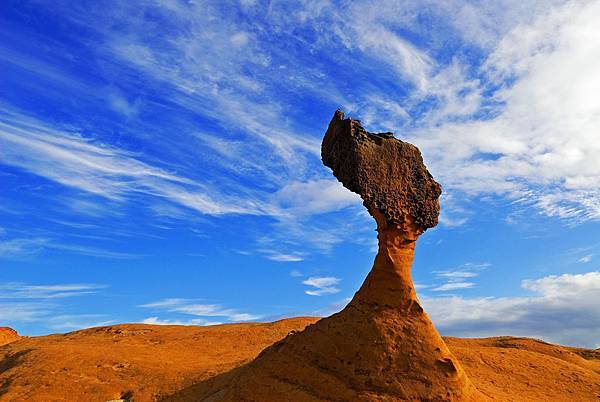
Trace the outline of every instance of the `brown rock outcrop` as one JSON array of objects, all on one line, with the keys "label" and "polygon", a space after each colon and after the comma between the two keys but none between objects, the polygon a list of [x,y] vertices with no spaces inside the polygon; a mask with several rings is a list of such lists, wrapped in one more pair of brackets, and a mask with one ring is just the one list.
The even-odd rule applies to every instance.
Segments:
[{"label": "brown rock outcrop", "polygon": [[441,188],[427,170],[417,147],[394,138],[391,133],[373,134],[363,129],[358,120],[346,119],[341,111],[336,111],[323,140],[322,159],[344,186],[359,194],[377,223],[379,250],[372,269],[360,289],[344,310],[307,327],[304,331],[292,334],[263,351],[253,362],[241,368],[226,387],[211,393],[210,400],[243,401],[458,401],[485,400],[472,385],[427,316],[417,299],[410,272],[417,238],[427,229],[437,225]]},{"label": "brown rock outcrop", "polygon": [[0,346],[10,343],[19,339],[20,339],[20,337],[17,332],[13,329],[9,327],[0,327]]}]

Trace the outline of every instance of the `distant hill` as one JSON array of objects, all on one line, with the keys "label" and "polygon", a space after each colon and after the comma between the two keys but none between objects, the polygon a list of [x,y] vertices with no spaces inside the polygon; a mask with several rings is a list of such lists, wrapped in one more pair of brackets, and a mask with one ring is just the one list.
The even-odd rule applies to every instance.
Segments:
[{"label": "distant hill", "polygon": [[10,343],[19,339],[20,337],[17,332],[13,329],[9,327],[0,327],[0,346],[3,345]]}]

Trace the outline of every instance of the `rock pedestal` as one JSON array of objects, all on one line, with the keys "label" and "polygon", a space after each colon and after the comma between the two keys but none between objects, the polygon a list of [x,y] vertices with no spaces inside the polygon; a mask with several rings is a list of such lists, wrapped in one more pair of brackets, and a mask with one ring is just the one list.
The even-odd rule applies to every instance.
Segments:
[{"label": "rock pedestal", "polygon": [[349,189],[361,195],[367,208],[377,223],[379,249],[372,269],[351,302],[340,312],[311,325],[301,332],[292,334],[263,351],[254,361],[240,369],[231,382],[224,388],[211,393],[208,400],[247,401],[477,401],[486,399],[476,391],[436,330],[417,299],[410,271],[417,239],[426,229],[437,225],[441,189],[426,169],[419,151],[415,146],[395,139],[390,133],[373,134],[365,131],[357,120],[344,119],[343,112],[336,111],[323,141],[322,156],[324,164],[332,168],[334,175]]}]

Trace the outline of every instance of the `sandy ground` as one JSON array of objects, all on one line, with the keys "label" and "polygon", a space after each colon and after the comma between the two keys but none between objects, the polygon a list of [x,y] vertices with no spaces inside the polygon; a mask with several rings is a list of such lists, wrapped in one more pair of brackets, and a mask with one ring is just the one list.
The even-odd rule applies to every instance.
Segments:
[{"label": "sandy ground", "polygon": [[[138,402],[151,401],[196,401],[194,390],[204,381],[226,381],[229,371],[253,359],[262,349],[285,336],[291,331],[300,330],[318,319],[301,317],[271,323],[223,325],[208,327],[162,326],[127,324],[89,329],[68,334],[39,337],[25,337],[0,347],[0,401],[107,401],[113,399],[127,399]],[[453,354],[459,359],[471,380],[482,393],[497,401],[600,401],[600,351],[573,348],[549,344],[532,339],[501,337],[497,338],[475,339],[444,338]]]}]

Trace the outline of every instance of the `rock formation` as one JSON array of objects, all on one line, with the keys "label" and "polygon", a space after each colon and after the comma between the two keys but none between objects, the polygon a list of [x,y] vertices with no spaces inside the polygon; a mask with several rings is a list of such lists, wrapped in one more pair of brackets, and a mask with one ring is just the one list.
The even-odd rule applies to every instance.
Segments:
[{"label": "rock formation", "polygon": [[254,361],[240,369],[226,387],[209,393],[208,400],[243,401],[457,401],[486,400],[470,383],[461,366],[449,350],[418,301],[410,273],[417,238],[427,229],[437,225],[441,188],[427,170],[417,147],[394,138],[391,133],[368,133],[357,120],[344,119],[344,113],[338,110],[331,121],[322,143],[322,159],[344,186],[361,196],[367,209],[377,222],[379,249],[372,269],[360,289],[344,310],[307,327],[304,331],[292,334],[263,351]]},{"label": "rock formation", "polygon": [[10,343],[19,339],[20,339],[20,337],[17,332],[13,329],[8,327],[0,327],[0,346]]}]

